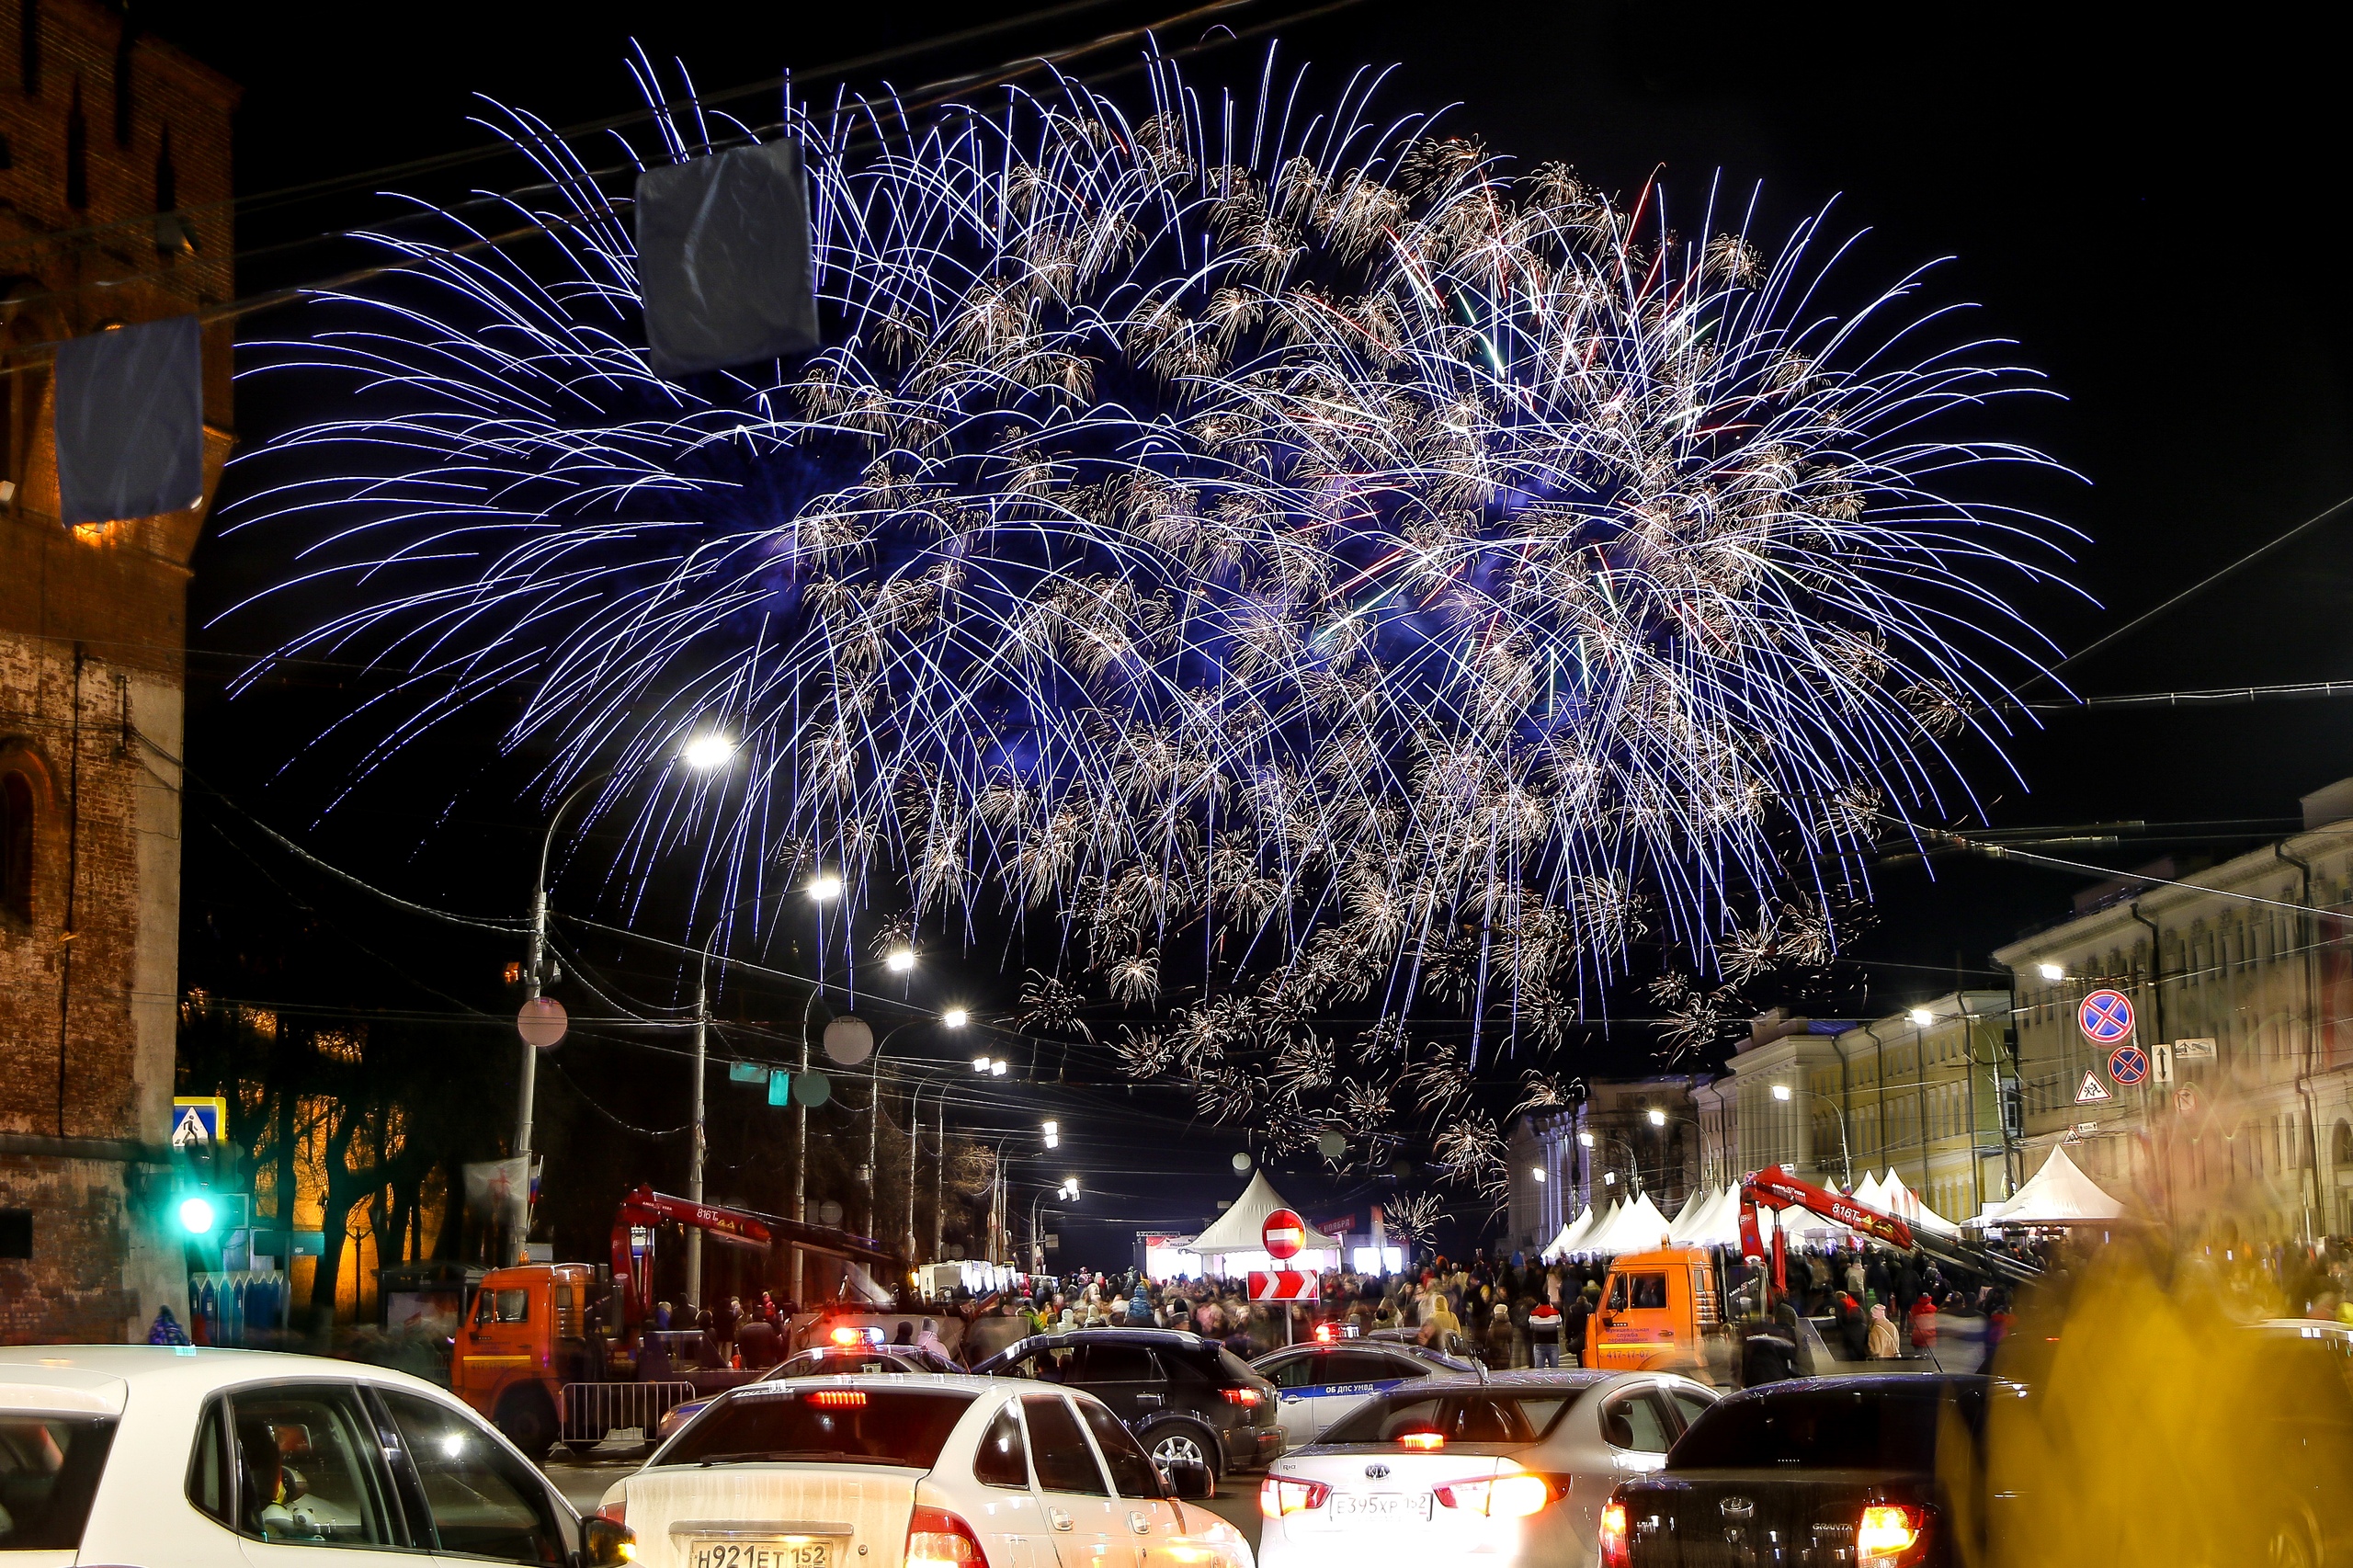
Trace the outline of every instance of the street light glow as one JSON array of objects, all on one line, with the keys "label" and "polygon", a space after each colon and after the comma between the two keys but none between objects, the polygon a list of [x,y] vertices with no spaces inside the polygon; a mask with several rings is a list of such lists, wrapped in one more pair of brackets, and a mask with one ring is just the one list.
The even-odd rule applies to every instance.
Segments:
[{"label": "street light glow", "polygon": [[813,901],[820,903],[827,902],[839,895],[843,891],[843,882],[838,876],[829,872],[819,872],[811,879],[806,890],[808,896]]},{"label": "street light glow", "polygon": [[992,1076],[1005,1076],[1008,1070],[1008,1062],[1004,1059],[995,1059],[989,1063],[989,1071]]},{"label": "street light glow", "polygon": [[951,1028],[961,1028],[968,1022],[970,1015],[965,1008],[958,1006],[947,1009],[941,1016],[940,1021],[946,1027]]},{"label": "street light glow", "polygon": [[1577,1141],[1580,1145],[1587,1149],[1594,1147],[1595,1142],[1593,1134],[1587,1131],[1580,1131],[1577,1135]]},{"label": "street light glow", "polygon": [[885,964],[892,972],[904,973],[911,971],[915,964],[915,954],[912,949],[903,946],[891,949],[886,956]]},{"label": "street light glow", "polygon": [[1927,1028],[1934,1022],[1934,1014],[1927,1007],[1916,1007],[1910,1010],[1908,1015],[1909,1020],[1915,1028]]},{"label": "street light glow", "polygon": [[1773,1084],[1770,1088],[1771,1096],[1776,1101],[1788,1102],[1792,1098],[1792,1091],[1790,1085],[1783,1084]]},{"label": "street light glow", "polygon": [[681,758],[688,767],[699,771],[710,772],[725,766],[731,759],[736,748],[736,743],[722,732],[706,732],[688,740],[681,749]]},{"label": "street light glow", "polygon": [[2056,983],[2064,979],[2065,971],[2063,966],[2057,963],[2045,961],[2038,965],[2038,972],[2042,980],[2049,983]]},{"label": "street light glow", "polygon": [[972,1065],[974,1072],[984,1074],[990,1070],[991,1059],[984,1055],[974,1057]]},{"label": "street light glow", "polygon": [[1663,1128],[1666,1125],[1667,1116],[1664,1110],[1659,1108],[1653,1108],[1648,1113],[1648,1119],[1652,1126],[1655,1128]]},{"label": "street light glow", "polygon": [[1042,1125],[1043,1145],[1050,1150],[1059,1146],[1058,1122],[1054,1120],[1047,1120]]},{"label": "street light glow", "polygon": [[1540,1186],[1547,1181],[1547,1172],[1540,1166],[1531,1167],[1531,1174],[1535,1182]]}]

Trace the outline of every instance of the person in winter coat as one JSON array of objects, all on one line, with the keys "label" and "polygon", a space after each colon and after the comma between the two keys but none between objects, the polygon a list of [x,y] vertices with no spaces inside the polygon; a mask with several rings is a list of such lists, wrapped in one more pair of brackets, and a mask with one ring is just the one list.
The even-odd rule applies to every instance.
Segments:
[{"label": "person in winter coat", "polygon": [[[1834,1299],[1837,1326],[1846,1358],[1850,1360],[1863,1360],[1869,1358],[1870,1323],[1857,1296],[1850,1291],[1843,1290]],[[1850,1268],[1849,1273],[1860,1272]]]},{"label": "person in winter coat", "polygon": [[1899,1358],[1901,1351],[1900,1336],[1893,1321],[1889,1318],[1885,1305],[1875,1302],[1870,1309],[1870,1320],[1867,1335],[1868,1358],[1876,1359]]},{"label": "person in winter coat", "polygon": [[1909,1313],[1911,1343],[1915,1349],[1930,1350],[1937,1343],[1936,1308],[1932,1299],[1925,1293],[1915,1299]]},{"label": "person in winter coat", "polygon": [[1560,1365],[1561,1335],[1563,1320],[1561,1310],[1549,1300],[1540,1300],[1531,1306],[1527,1316],[1527,1325],[1531,1353],[1531,1366],[1537,1369],[1557,1369]]},{"label": "person in winter coat", "polygon": [[1563,1317],[1563,1364],[1574,1368],[1585,1365],[1590,1326],[1598,1289],[1589,1285],[1572,1297]]}]

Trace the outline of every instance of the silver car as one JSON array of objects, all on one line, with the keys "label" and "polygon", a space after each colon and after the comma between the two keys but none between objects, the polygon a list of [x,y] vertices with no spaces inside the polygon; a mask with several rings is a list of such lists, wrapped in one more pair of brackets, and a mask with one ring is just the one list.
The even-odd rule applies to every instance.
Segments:
[{"label": "silver car", "polygon": [[1476,1374],[1478,1367],[1466,1359],[1409,1344],[1356,1337],[1282,1347],[1254,1359],[1252,1369],[1277,1385],[1279,1415],[1287,1448],[1297,1449],[1320,1439],[1324,1431],[1372,1397],[1408,1383],[1444,1374]]},{"label": "silver car", "polygon": [[1260,1568],[1359,1568],[1368,1562],[1477,1562],[1494,1567],[1597,1563],[1598,1514],[1618,1481],[1656,1469],[1685,1427],[1719,1398],[1714,1389],[1673,1374],[1571,1369],[1427,1378],[1372,1397],[1326,1430],[1322,1441],[1278,1460],[1261,1484]]}]

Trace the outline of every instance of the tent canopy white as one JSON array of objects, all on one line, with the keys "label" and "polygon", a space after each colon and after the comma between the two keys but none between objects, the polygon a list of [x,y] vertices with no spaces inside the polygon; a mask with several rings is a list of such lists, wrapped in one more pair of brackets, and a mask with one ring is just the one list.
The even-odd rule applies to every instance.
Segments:
[{"label": "tent canopy white", "polygon": [[1877,1176],[1867,1172],[1866,1176],[1850,1195],[1857,1203],[1887,1210],[1889,1205],[1884,1186]]},{"label": "tent canopy white", "polygon": [[1576,1250],[1590,1253],[1610,1255],[1653,1251],[1663,1245],[1670,1227],[1667,1219],[1650,1199],[1646,1193],[1621,1206],[1606,1227],[1584,1239]]},{"label": "tent canopy white", "polygon": [[2124,1212],[2124,1206],[2083,1175],[2061,1147],[2054,1146],[2040,1168],[1987,1222],[2005,1225],[2066,1224],[2112,1220]]},{"label": "tent canopy white", "polygon": [[1738,1230],[1738,1187],[1730,1187],[1703,1194],[1698,1210],[1679,1218],[1671,1233],[1677,1244],[1697,1246],[1736,1245]]},{"label": "tent canopy white", "polygon": [[1595,1221],[1594,1211],[1589,1204],[1574,1221],[1565,1222],[1555,1237],[1541,1249],[1540,1256],[1546,1259],[1555,1258],[1574,1250],[1579,1238],[1593,1228]]},{"label": "tent canopy white", "polygon": [[1916,1228],[1949,1236],[1957,1235],[1960,1228],[1933,1210],[1891,1169],[1881,1189],[1884,1200],[1880,1207],[1900,1215]]},{"label": "tent canopy white", "polygon": [[[1264,1252],[1263,1226],[1267,1217],[1280,1209],[1295,1209],[1274,1189],[1262,1169],[1256,1172],[1240,1198],[1190,1244],[1188,1250],[1206,1260],[1223,1254],[1258,1254]],[[1339,1254],[1345,1242],[1309,1228],[1305,1236],[1305,1250]]]}]

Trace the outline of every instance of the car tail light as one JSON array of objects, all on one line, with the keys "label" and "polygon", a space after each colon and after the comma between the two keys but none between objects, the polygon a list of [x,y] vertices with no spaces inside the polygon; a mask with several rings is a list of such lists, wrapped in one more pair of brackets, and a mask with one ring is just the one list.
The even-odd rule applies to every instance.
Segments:
[{"label": "car tail light", "polygon": [[1601,1510],[1597,1530],[1599,1568],[1630,1568],[1631,1563],[1627,1509],[1623,1504],[1613,1499]]},{"label": "car tail light", "polygon": [[1396,1440],[1400,1447],[1415,1451],[1430,1452],[1442,1450],[1446,1441],[1444,1434],[1434,1431],[1414,1431],[1401,1434]]},{"label": "car tail light", "polygon": [[1915,1551],[1927,1530],[1926,1510],[1915,1506],[1883,1505],[1866,1507],[1859,1523],[1856,1537],[1856,1556],[1859,1563],[1884,1565],[1889,1568],[1916,1561]]},{"label": "car tail light", "polygon": [[1322,1507],[1330,1499],[1331,1488],[1324,1483],[1293,1478],[1268,1475],[1262,1483],[1259,1494],[1259,1506],[1262,1516],[1268,1518],[1279,1518],[1290,1514]]},{"label": "car tail light", "polygon": [[1564,1494],[1541,1475],[1523,1472],[1450,1483],[1433,1489],[1440,1506],[1493,1517],[1524,1517],[1540,1511]]},{"label": "car tail light", "polygon": [[868,1403],[868,1397],[864,1391],[856,1389],[824,1389],[812,1392],[808,1396],[810,1403],[819,1408],[851,1409],[864,1408]]},{"label": "car tail light", "polygon": [[904,1554],[905,1568],[986,1568],[987,1556],[972,1527],[959,1515],[938,1508],[917,1505],[911,1517]]},{"label": "car tail light", "polygon": [[1254,1386],[1224,1388],[1222,1392],[1226,1403],[1255,1408],[1261,1401],[1261,1392]]}]

